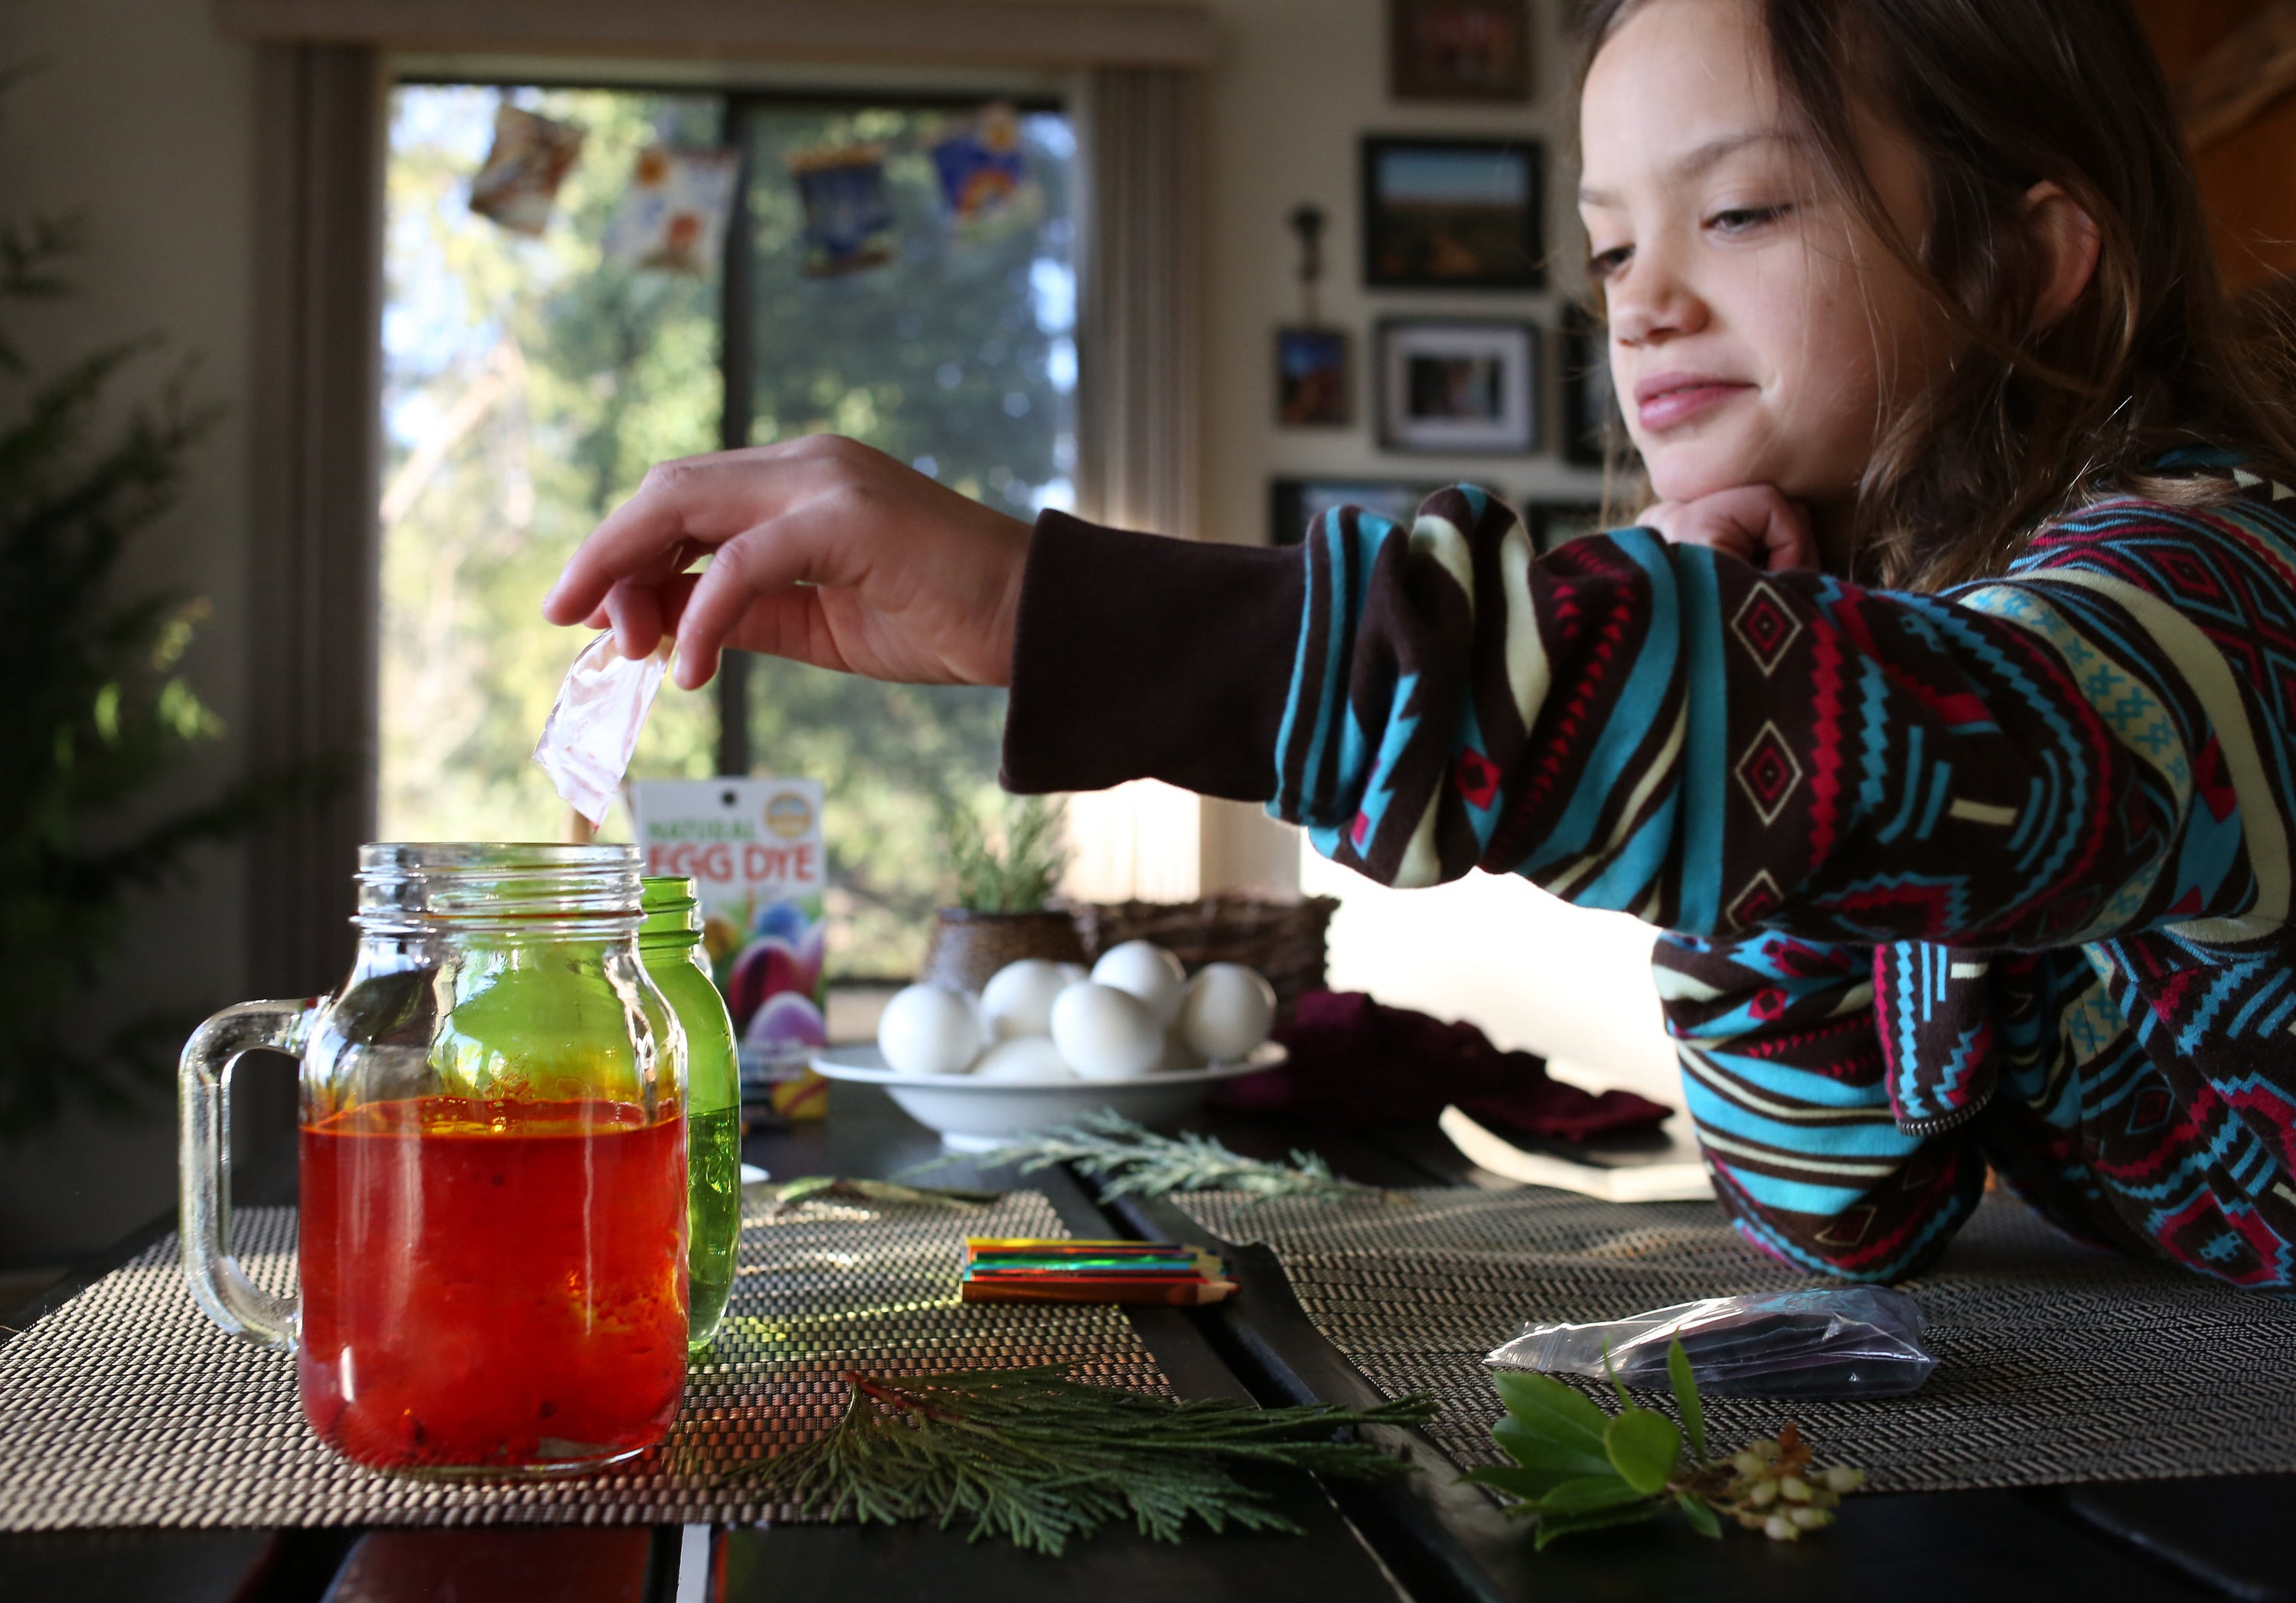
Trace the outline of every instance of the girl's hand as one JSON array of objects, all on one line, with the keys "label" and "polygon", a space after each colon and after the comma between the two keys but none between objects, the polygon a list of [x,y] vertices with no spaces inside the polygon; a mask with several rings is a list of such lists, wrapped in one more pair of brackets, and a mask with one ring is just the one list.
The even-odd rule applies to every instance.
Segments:
[{"label": "girl's hand", "polygon": [[1768,484],[1756,484],[1719,491],[1688,502],[1660,502],[1642,512],[1637,522],[1673,542],[1705,546],[1774,571],[1795,568],[1817,569],[1821,560],[1807,512]]},{"label": "girl's hand", "polygon": [[[1009,678],[1021,582],[1031,528],[949,489],[880,452],[841,437],[818,436],[661,464],[650,471],[635,495],[606,518],[570,558],[541,608],[551,623],[613,629],[625,656],[644,657],[669,632],[678,643],[675,678],[688,690],[708,682],[727,645],[884,680],[1003,685]],[[705,554],[711,560],[699,575],[685,571]]]}]

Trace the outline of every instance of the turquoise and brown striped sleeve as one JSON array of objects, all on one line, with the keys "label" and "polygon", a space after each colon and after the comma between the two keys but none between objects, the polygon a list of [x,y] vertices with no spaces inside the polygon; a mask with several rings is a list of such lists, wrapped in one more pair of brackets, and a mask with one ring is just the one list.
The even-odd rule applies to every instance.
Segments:
[{"label": "turquoise and brown striped sleeve", "polygon": [[1008,777],[1039,787],[1148,775],[1266,802],[1331,857],[1390,884],[1428,885],[1478,869],[1521,875],[1580,905],[1626,910],[1677,933],[1658,958],[1691,1104],[1721,1189],[1751,1240],[1800,1262],[1869,1277],[1905,1274],[1944,1243],[1990,1160],[2070,1228],[2249,1284],[2296,1285],[2296,991],[2286,959],[2292,740],[2296,722],[2296,541],[2272,488],[2251,481],[2237,504],[2205,513],[2112,502],[2040,531],[2009,577],[1946,597],[1870,591],[1815,572],[1770,573],[1637,530],[1578,541],[1538,559],[1509,510],[1472,488],[1439,493],[1409,527],[1350,508],[1319,518],[1296,552],[1196,547],[1164,578],[1159,543],[1124,548],[1115,586],[1094,588],[1099,531],[1047,529],[1031,562],[1008,730]]}]

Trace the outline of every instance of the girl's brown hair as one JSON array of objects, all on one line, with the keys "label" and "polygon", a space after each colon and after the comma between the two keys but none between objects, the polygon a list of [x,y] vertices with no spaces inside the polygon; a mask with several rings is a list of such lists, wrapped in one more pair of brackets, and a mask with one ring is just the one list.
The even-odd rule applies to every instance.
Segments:
[{"label": "girl's brown hair", "polygon": [[[1885,425],[1858,490],[1859,570],[1891,585],[1929,589],[2002,571],[2035,525],[2105,495],[2138,493],[2193,506],[2224,496],[2222,479],[2153,475],[2147,467],[2168,449],[2199,444],[2239,449],[2271,464],[2296,464],[2296,417],[2276,353],[2238,337],[2214,257],[2194,177],[2159,64],[2125,0],[1746,0],[1763,17],[1784,112],[1814,151],[1823,175],[1927,286],[1965,339],[1965,355]],[[2031,330],[2045,266],[2022,221],[2026,192],[2044,179],[2061,186],[2095,222],[2102,240],[2095,275],[2072,308],[2044,331]],[[1860,102],[1913,143],[1926,163],[1929,230],[1918,245],[1898,235],[1857,154],[1852,108]],[[1579,78],[1614,30],[1647,0],[1594,0]]]}]

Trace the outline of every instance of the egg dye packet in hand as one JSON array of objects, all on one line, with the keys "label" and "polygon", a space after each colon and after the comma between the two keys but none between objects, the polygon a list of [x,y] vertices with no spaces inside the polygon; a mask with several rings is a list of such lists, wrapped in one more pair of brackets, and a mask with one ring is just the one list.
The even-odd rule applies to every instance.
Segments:
[{"label": "egg dye packet in hand", "polygon": [[584,648],[569,670],[534,752],[534,759],[549,776],[558,793],[594,826],[603,822],[620,788],[646,718],[671,658],[672,642],[667,637],[657,650],[644,659],[624,658],[610,632],[599,635]]}]

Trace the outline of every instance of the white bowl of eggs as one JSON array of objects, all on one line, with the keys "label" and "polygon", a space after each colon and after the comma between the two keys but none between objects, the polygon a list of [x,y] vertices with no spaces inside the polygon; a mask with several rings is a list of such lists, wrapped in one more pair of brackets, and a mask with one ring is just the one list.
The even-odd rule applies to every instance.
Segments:
[{"label": "white bowl of eggs", "polygon": [[945,1147],[960,1151],[990,1150],[1020,1134],[1104,1107],[1144,1124],[1168,1123],[1188,1114],[1212,1083],[1273,1068],[1286,1059],[1285,1048],[1268,1040],[1276,997],[1263,976],[1242,964],[1211,963],[1190,978],[1169,951],[1137,940],[1111,948],[1087,974],[1080,966],[1024,958],[998,971],[979,994],[929,984],[911,985],[890,999],[880,1021],[877,1044],[830,1048],[814,1056],[814,1068],[828,1079],[882,1086],[904,1112],[941,1135]]}]

